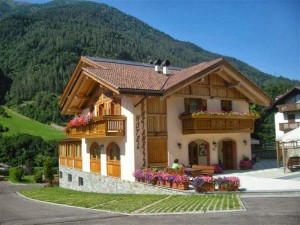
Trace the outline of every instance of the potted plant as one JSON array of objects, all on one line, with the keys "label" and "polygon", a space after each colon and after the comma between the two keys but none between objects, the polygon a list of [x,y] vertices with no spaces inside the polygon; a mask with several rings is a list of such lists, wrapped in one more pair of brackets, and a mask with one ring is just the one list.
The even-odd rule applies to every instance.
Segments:
[{"label": "potted plant", "polygon": [[136,169],[133,173],[132,175],[136,178],[137,181],[142,182],[145,180],[145,176],[144,171],[140,169]]},{"label": "potted plant", "polygon": [[219,174],[223,173],[223,166],[220,162],[219,164],[213,164],[214,168],[214,172],[215,174]]},{"label": "potted plant", "polygon": [[165,180],[164,179],[165,173],[161,171],[160,171],[156,173],[157,181],[157,185],[160,186],[165,186]]},{"label": "potted plant", "polygon": [[194,179],[194,183],[195,191],[198,192],[208,192],[215,191],[215,181],[213,177],[209,176],[199,176],[195,178]]},{"label": "potted plant", "polygon": [[145,177],[144,175],[146,183],[151,184],[156,184],[157,181],[156,172],[154,172],[149,169],[147,169],[144,173]]},{"label": "potted plant", "polygon": [[171,188],[174,180],[175,180],[176,176],[177,175],[173,175],[165,173],[164,176],[164,178],[163,178],[165,182],[165,186],[169,188]]},{"label": "potted plant", "polygon": [[240,169],[245,170],[254,168],[253,167],[253,163],[254,165],[253,161],[250,160],[247,156],[243,156],[243,158],[240,162],[239,167],[240,165]]},{"label": "potted plant", "polygon": [[189,188],[189,177],[185,175],[177,175],[174,180],[173,183],[173,187],[174,187],[181,190],[188,190]]},{"label": "potted plant", "polygon": [[232,176],[228,176],[230,177],[218,177],[216,181],[216,182],[218,185],[219,192],[220,191],[238,191],[238,189],[240,185],[240,179],[238,177]]}]

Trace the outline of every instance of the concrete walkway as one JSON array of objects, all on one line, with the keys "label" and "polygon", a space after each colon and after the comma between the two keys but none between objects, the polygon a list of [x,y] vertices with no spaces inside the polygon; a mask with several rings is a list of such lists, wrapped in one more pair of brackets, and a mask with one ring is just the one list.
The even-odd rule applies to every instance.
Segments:
[{"label": "concrete walkway", "polygon": [[283,166],[277,169],[276,160],[261,160],[255,164],[253,169],[244,171],[238,170],[227,171],[220,176],[236,176],[240,178],[241,183],[240,190],[247,192],[287,192],[291,191],[295,192],[300,192],[300,169],[296,172],[292,172],[288,169],[284,172]]}]

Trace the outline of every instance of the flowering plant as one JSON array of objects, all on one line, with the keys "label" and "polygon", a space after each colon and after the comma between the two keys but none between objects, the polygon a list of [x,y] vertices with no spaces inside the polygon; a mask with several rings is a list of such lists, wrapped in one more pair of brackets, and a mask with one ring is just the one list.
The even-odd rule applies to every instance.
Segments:
[{"label": "flowering plant", "polygon": [[189,177],[185,175],[177,175],[174,180],[175,183],[189,183]]},{"label": "flowering plant", "polygon": [[74,127],[81,126],[88,124],[90,121],[94,116],[93,114],[86,114],[88,115],[83,115],[76,117],[75,117],[68,122],[68,126],[70,127]]},{"label": "flowering plant", "polygon": [[166,176],[166,180],[165,181],[173,182],[175,180],[176,176],[176,175],[167,174]]},{"label": "flowering plant", "polygon": [[243,160],[241,160],[239,165],[241,169],[252,169],[254,164],[253,161],[249,160],[249,157],[245,156],[243,156]]},{"label": "flowering plant", "polygon": [[222,164],[213,164],[214,168],[214,173],[218,174],[216,173],[222,173],[224,169]]},{"label": "flowering plant", "polygon": [[216,183],[220,185],[221,184],[227,185],[230,186],[240,186],[240,179],[238,177],[232,176],[228,176],[230,177],[218,177],[216,181]]},{"label": "flowering plant", "polygon": [[260,115],[256,112],[236,112],[216,111],[205,111],[199,110],[197,111],[192,113],[192,116],[200,116],[216,115],[230,117],[253,117],[255,119],[259,119],[260,117]]},{"label": "flowering plant", "polygon": [[139,180],[144,178],[145,176],[144,171],[140,169],[136,169],[132,174],[135,178]]},{"label": "flowering plant", "polygon": [[195,178],[194,179],[194,185],[197,189],[197,187],[201,187],[204,183],[208,183],[215,184],[215,179],[213,177],[209,176],[199,176]]},{"label": "flowering plant", "polygon": [[144,176],[147,183],[151,183],[151,182],[155,181],[156,177],[156,173],[151,171],[152,170],[146,170],[144,173],[145,176]]}]

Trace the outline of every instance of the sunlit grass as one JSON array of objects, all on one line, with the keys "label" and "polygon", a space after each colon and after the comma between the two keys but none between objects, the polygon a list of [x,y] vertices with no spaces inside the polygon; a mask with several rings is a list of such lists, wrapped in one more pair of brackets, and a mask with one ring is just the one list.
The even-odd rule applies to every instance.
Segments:
[{"label": "sunlit grass", "polygon": [[183,213],[187,212],[191,213],[196,212],[216,211],[223,210],[240,210],[242,208],[239,202],[237,194],[217,194],[201,195],[203,194],[195,195],[176,195],[172,196],[164,195],[143,195],[121,194],[105,194],[81,192],[67,189],[59,188],[41,188],[25,190],[20,193],[30,198],[31,198],[49,202],[74,206],[110,211],[122,213],[134,214],[169,213]]}]

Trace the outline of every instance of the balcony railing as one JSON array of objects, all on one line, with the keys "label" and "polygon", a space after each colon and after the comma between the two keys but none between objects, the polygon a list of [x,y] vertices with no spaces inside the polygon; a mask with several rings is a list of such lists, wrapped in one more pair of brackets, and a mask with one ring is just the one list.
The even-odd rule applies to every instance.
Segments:
[{"label": "balcony railing", "polygon": [[252,133],[254,130],[254,124],[255,118],[250,116],[249,117],[245,116],[241,116],[231,117],[219,115],[206,115],[200,116],[187,115],[179,117],[182,121],[182,130],[183,134],[194,134],[217,133]]},{"label": "balcony railing", "polygon": [[287,132],[296,128],[300,127],[300,122],[296,122],[294,123],[279,123],[279,127],[280,131],[282,131]]},{"label": "balcony railing", "polygon": [[288,104],[280,105],[276,106],[278,107],[278,111],[281,112],[297,111],[299,111],[300,109],[300,103],[291,103],[293,104]]},{"label": "balcony railing", "polygon": [[109,136],[125,136],[125,125],[126,117],[124,116],[98,116],[100,117],[95,117],[90,120],[88,124],[84,125],[71,127],[67,127],[66,132],[67,137],[70,138],[93,138]]}]

